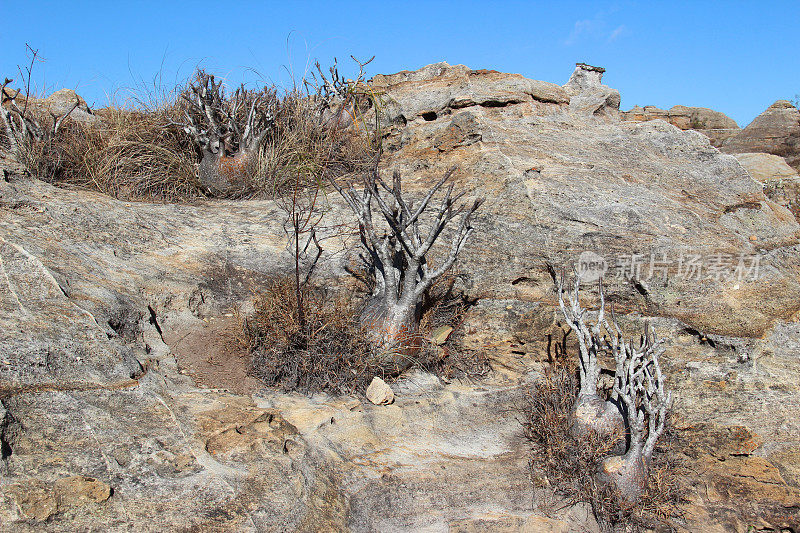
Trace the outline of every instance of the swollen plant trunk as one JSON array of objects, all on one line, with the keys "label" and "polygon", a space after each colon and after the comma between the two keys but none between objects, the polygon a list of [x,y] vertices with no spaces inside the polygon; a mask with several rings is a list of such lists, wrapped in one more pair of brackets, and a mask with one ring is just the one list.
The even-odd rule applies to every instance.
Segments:
[{"label": "swollen plant trunk", "polygon": [[227,156],[204,149],[200,165],[199,174],[200,182],[203,188],[214,195],[224,195],[237,191],[241,191],[247,188],[249,179],[253,174],[257,161],[258,154],[256,150],[241,149],[232,156]]},{"label": "swollen plant trunk", "polygon": [[386,305],[386,298],[382,295],[376,295],[369,300],[361,316],[361,322],[368,337],[376,349],[375,353],[380,365],[390,374],[397,374],[410,367],[421,351],[421,340],[419,332],[419,317],[416,305]]},{"label": "swollen plant trunk", "polygon": [[583,394],[579,395],[574,405],[573,416],[573,424],[570,431],[576,436],[592,433],[611,443],[609,453],[620,454],[624,453],[626,448],[625,425],[624,419],[619,407],[611,401],[605,401],[595,392],[591,394]]},{"label": "swollen plant trunk", "polygon": [[642,445],[633,445],[625,455],[608,457],[602,463],[597,476],[599,481],[603,484],[613,483],[619,491],[624,500],[630,503],[636,503],[641,497],[647,487],[647,482],[649,474],[650,458],[644,455]]}]

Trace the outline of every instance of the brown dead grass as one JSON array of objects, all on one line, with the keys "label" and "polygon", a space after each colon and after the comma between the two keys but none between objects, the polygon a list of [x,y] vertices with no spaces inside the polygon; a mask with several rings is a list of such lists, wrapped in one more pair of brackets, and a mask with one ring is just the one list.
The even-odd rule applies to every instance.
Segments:
[{"label": "brown dead grass", "polygon": [[[491,370],[489,361],[484,352],[467,348],[464,341],[466,333],[464,323],[472,306],[478,301],[469,297],[459,287],[460,276],[455,273],[448,273],[437,279],[423,297],[421,308],[420,330],[422,339],[422,348],[418,365],[448,381],[455,379],[479,379],[485,377]],[[444,343],[434,342],[432,334],[441,328],[453,328]]]},{"label": "brown dead grass", "polygon": [[[198,178],[198,170],[201,154],[179,124],[185,121],[184,113],[186,104],[180,99],[181,90],[166,91],[157,99],[146,96],[136,99],[133,107],[109,106],[95,113],[101,120],[94,124],[79,123],[67,118],[56,136],[49,132],[42,140],[28,143],[20,161],[31,175],[60,186],[98,191],[120,199],[182,202],[204,197]],[[263,145],[258,161],[240,187],[228,196],[237,198],[270,197],[283,194],[295,187],[318,187],[332,177],[363,171],[373,165],[379,151],[378,136],[365,127],[361,116],[373,106],[366,92],[355,94],[352,102],[334,121],[321,119],[313,99],[293,90],[278,97],[276,87],[263,89],[271,94],[270,109],[275,116],[276,126]],[[35,117],[43,128],[52,121],[48,116]]]},{"label": "brown dead grass", "polygon": [[363,393],[374,376],[384,377],[383,370],[372,356],[369,344],[357,321],[357,302],[345,293],[333,294],[322,288],[306,286],[303,290],[303,302],[306,324],[303,328],[298,319],[298,307],[293,280],[288,276],[273,279],[256,299],[254,313],[243,321],[244,333],[249,342],[252,358],[251,373],[266,385],[289,391],[299,391],[307,394],[319,391],[329,391],[340,394]]},{"label": "brown dead grass", "polygon": [[173,121],[179,119],[181,111],[175,105],[147,110],[132,110],[113,107],[106,108],[96,113],[100,120],[92,124],[79,123],[67,118],[56,136],[50,132],[40,141],[29,143],[23,153],[23,163],[31,175],[60,186],[98,191],[120,199],[137,200],[184,201],[202,196],[196,177],[197,154],[188,137]]},{"label": "brown dead grass", "polygon": [[[252,357],[251,373],[266,385],[289,391],[308,393],[326,391],[338,394],[363,394],[375,375],[389,381],[396,378],[374,355],[373,347],[358,320],[364,300],[357,291],[343,290],[335,292],[323,288],[308,286],[303,290],[303,304],[307,324],[304,329],[299,322],[294,282],[290,275],[273,279],[257,297],[254,304],[254,313],[243,320],[243,329]],[[471,302],[454,288],[454,280],[443,279],[433,287],[424,303],[421,322],[422,352],[412,365],[431,372],[446,380],[484,377],[490,370],[488,360],[482,353],[464,348],[462,342],[464,334],[463,322]],[[435,343],[430,340],[432,330],[443,325],[453,327],[453,331],[444,343]]]},{"label": "brown dead grass", "polygon": [[361,108],[369,104],[367,100],[360,102],[360,107],[351,106],[341,112],[338,121],[323,123],[313,100],[293,91],[277,101],[275,110],[276,128],[264,146],[250,186],[251,193],[276,196],[289,192],[298,184],[304,187],[315,187],[325,185],[329,179],[349,174],[361,173],[372,167],[378,154],[378,144],[373,134],[367,131],[360,122]]},{"label": "brown dead grass", "polygon": [[622,500],[615,488],[598,484],[594,475],[603,459],[609,455],[612,443],[587,432],[577,437],[570,430],[572,423],[572,413],[579,386],[576,369],[561,362],[547,368],[544,375],[529,391],[523,421],[524,434],[532,447],[530,466],[535,485],[551,495],[552,501],[566,501],[568,505],[584,501],[590,504],[602,529],[606,531],[616,531],[620,527],[635,531],[652,530],[673,530],[672,520],[680,515],[678,506],[682,499],[682,491],[678,483],[681,466],[678,457],[674,432],[668,427],[658,443],[651,467],[649,486],[639,503],[632,505]]}]

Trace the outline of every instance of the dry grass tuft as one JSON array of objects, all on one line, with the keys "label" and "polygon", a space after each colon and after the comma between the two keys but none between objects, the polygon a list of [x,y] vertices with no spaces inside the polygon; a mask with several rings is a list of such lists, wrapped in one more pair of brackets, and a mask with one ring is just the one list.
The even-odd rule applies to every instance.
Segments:
[{"label": "dry grass tuft", "polygon": [[[94,190],[122,199],[179,202],[205,197],[197,177],[201,154],[179,124],[184,122],[185,103],[180,97],[182,88],[162,92],[158,98],[147,95],[134,100],[133,106],[122,107],[112,106],[96,111],[100,120],[93,124],[79,123],[67,118],[57,134],[27,144],[21,162],[33,176],[60,186]],[[273,97],[271,104],[276,126],[262,147],[258,162],[232,197],[273,197],[286,193],[293,187],[315,187],[343,174],[361,172],[372,166],[379,152],[378,135],[364,124],[363,118],[372,106],[372,101],[366,93],[358,93],[349,107],[340,114],[338,122],[322,118],[313,97],[308,97],[295,90],[279,96],[276,88],[266,89]],[[37,117],[40,125],[47,125],[51,118]]]},{"label": "dry grass tuft", "polygon": [[307,394],[319,391],[329,391],[340,394],[363,393],[374,376],[383,376],[382,370],[372,356],[369,344],[357,321],[357,301],[344,294],[333,294],[323,289],[307,286],[303,288],[303,301],[306,324],[304,329],[298,319],[294,280],[287,276],[274,279],[256,299],[254,314],[244,320],[245,335],[249,342],[252,358],[251,373],[266,385],[277,387],[285,391],[297,390]]},{"label": "dry grass tuft", "polygon": [[46,135],[43,140],[29,143],[23,154],[23,163],[31,175],[60,186],[98,191],[116,198],[138,200],[184,201],[202,196],[196,177],[197,156],[188,136],[172,122],[179,117],[180,111],[175,105],[142,111],[109,107],[97,112],[99,119],[96,123],[79,123],[67,118],[57,135]]},{"label": "dry grass tuft", "polygon": [[641,500],[634,505],[624,502],[614,487],[598,484],[594,476],[604,458],[609,456],[612,443],[589,433],[577,436],[570,431],[572,412],[579,387],[576,369],[558,363],[547,369],[543,378],[532,387],[527,396],[528,403],[523,420],[524,434],[532,446],[530,465],[533,479],[537,487],[550,494],[553,500],[567,501],[567,505],[585,501],[590,504],[599,523],[604,530],[613,531],[620,527],[630,526],[636,531],[657,528],[671,528],[671,520],[680,515],[678,506],[683,496],[677,480],[681,467],[677,459],[675,437],[668,427],[656,449],[651,467],[650,484]]},{"label": "dry grass tuft", "polygon": [[[447,380],[480,378],[486,376],[491,370],[488,359],[482,351],[466,348],[464,344],[465,331],[464,324],[470,309],[477,301],[468,297],[464,292],[458,289],[459,275],[450,273],[438,278],[423,297],[420,330],[423,342],[419,362],[419,366]],[[435,339],[435,334],[450,330],[445,340]]]},{"label": "dry grass tuft", "polygon": [[[335,292],[312,286],[304,286],[302,295],[306,326],[302,327],[298,318],[294,279],[290,275],[273,279],[256,299],[254,313],[243,321],[244,334],[249,343],[252,359],[251,373],[265,384],[287,391],[313,392],[326,391],[338,394],[363,394],[374,375],[389,381],[394,378],[374,354],[372,345],[358,320],[363,302],[356,292],[345,290]],[[421,328],[424,340],[422,353],[413,366],[432,372],[446,380],[483,377],[490,369],[488,361],[480,352],[463,348],[463,322],[470,305],[470,301],[454,290],[452,280],[436,284],[424,307]],[[435,343],[430,340],[431,333],[440,326],[448,326],[454,329],[445,342]]]},{"label": "dry grass tuft", "polygon": [[361,173],[372,167],[378,154],[378,145],[373,134],[360,123],[361,110],[354,108],[342,112],[340,124],[324,123],[318,112],[314,100],[292,91],[277,102],[275,111],[276,127],[261,151],[250,189],[251,193],[275,196],[287,193],[298,184],[303,187],[314,187],[327,183],[329,179],[347,174]]}]

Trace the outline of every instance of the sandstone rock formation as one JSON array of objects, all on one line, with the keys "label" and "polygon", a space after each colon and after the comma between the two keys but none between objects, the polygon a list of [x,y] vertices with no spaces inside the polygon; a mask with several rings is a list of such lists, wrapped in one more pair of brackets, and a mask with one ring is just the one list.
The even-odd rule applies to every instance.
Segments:
[{"label": "sandstone rock formation", "polygon": [[570,96],[570,109],[580,113],[597,116],[606,116],[617,119],[621,98],[619,92],[602,84],[602,76],[605,71],[603,67],[596,67],[582,63],[578,63],[568,82],[563,87]]},{"label": "sandstone rock formation", "polygon": [[[77,94],[74,90],[68,89],[61,89],[42,99],[29,96],[28,103],[29,108],[46,116],[53,114],[57,116],[63,115],[70,111],[75,103],[78,102],[78,106],[70,113],[70,118],[79,122],[94,122],[98,119],[92,112],[84,99]],[[25,101],[24,96],[20,91],[6,88],[4,96],[4,102],[6,98],[17,98],[17,102],[18,106],[22,107]]]},{"label": "sandstone rock formation", "polygon": [[724,142],[721,149],[727,153],[744,153],[761,152],[781,156],[796,170],[800,170],[800,111],[787,100],[778,100],[752,121],[749,125],[736,135],[731,137]]},{"label": "sandstone rock formation", "polygon": [[[494,373],[483,382],[445,383],[418,370],[392,384],[399,395],[392,405],[374,406],[358,398],[288,395],[241,382],[235,393],[200,371],[211,366],[230,375],[243,375],[247,354],[228,341],[223,351],[206,341],[226,334],[267,277],[291,265],[278,207],[270,201],[210,201],[188,206],[122,202],[95,193],[65,190],[12,174],[0,183],[0,524],[19,531],[101,530],[398,531],[598,530],[586,508],[549,502],[531,482],[525,443],[513,411],[521,407],[527,385],[539,376],[553,339],[560,339],[549,268],[567,267],[585,250],[608,260],[607,293],[624,330],[641,331],[640,318],[651,317],[659,337],[671,339],[662,360],[681,415],[677,428],[685,445],[687,501],[678,529],[800,528],[800,357],[800,225],[787,209],[771,200],[734,157],[719,153],[700,132],[684,131],[664,121],[619,122],[613,90],[599,85],[599,71],[583,69],[566,87],[507,74],[439,63],[416,71],[374,77],[372,86],[380,93],[386,167],[402,171],[409,192],[424,190],[450,166],[458,164],[458,187],[487,198],[461,266],[467,291],[481,299],[466,323],[468,344],[492,357]],[[319,273],[332,282],[343,278],[357,232],[341,237],[341,223],[353,224],[345,206],[333,194],[319,235],[327,242]],[[736,275],[739,257],[750,266],[757,257],[759,271]]]},{"label": "sandstone rock formation", "polygon": [[751,176],[762,183],[767,197],[788,209],[800,220],[800,177],[794,169],[787,164],[785,159],[779,156],[763,153],[740,153],[734,155]]},{"label": "sandstone rock formation", "polygon": [[654,106],[647,106],[641,107],[637,105],[630,110],[621,113],[621,119],[625,121],[640,122],[658,119],[664,120],[683,130],[694,129],[709,137],[712,145],[718,148],[730,137],[739,133],[740,129],[734,120],[723,113],[706,108],[677,105],[667,110],[660,109]]}]

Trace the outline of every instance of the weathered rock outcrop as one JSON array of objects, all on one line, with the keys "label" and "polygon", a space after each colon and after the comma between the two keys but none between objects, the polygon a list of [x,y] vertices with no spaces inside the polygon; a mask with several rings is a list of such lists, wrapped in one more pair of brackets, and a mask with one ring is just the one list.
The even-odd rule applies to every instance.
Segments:
[{"label": "weathered rock outcrop", "polygon": [[[482,228],[474,234],[474,253],[463,256],[463,270],[473,273],[474,291],[494,297],[541,301],[549,298],[550,278],[546,264],[561,265],[577,258],[583,250],[596,252],[607,260],[619,303],[658,316],[675,316],[701,331],[734,336],[761,336],[776,318],[789,318],[800,309],[797,249],[800,227],[788,211],[765,197],[760,184],[752,179],[735,158],[720,154],[701,133],[681,130],[660,120],[638,123],[621,122],[566,103],[544,102],[532,98],[500,107],[453,105],[449,88],[465,67],[437,66],[436,70],[415,73],[421,91],[412,91],[408,81],[381,85],[386,104],[382,122],[393,125],[387,130],[385,167],[399,170],[410,180],[407,186],[423,188],[438,174],[454,165],[460,168],[455,178],[488,201],[476,216]],[[684,279],[687,256],[739,258],[739,254],[757,254],[765,269],[786,275],[758,277],[745,283],[703,273],[700,279]],[[480,142],[443,151],[435,142],[450,130],[457,114],[469,111],[474,120],[472,128],[482,133]],[[425,109],[436,109],[436,120],[428,120],[419,113],[421,97],[425,99]],[[627,280],[632,269],[641,271],[637,283]],[[482,94],[491,95],[490,86],[482,88]],[[588,95],[598,90],[589,84]],[[666,268],[669,278],[660,280]]]},{"label": "weathered rock outcrop", "polygon": [[767,197],[790,210],[800,221],[800,178],[795,170],[787,164],[785,159],[779,156],[763,153],[741,153],[734,155],[751,176],[762,183]]},{"label": "weathered rock outcrop", "polygon": [[709,137],[712,145],[719,148],[728,138],[739,133],[740,129],[735,121],[723,113],[706,108],[677,105],[668,110],[664,110],[654,106],[635,106],[629,111],[621,112],[621,119],[624,121],[641,122],[658,119],[664,120],[683,130],[693,129],[700,132]]},{"label": "weathered rock outcrop", "polygon": [[748,153],[759,152],[777,155],[782,157],[796,170],[800,170],[800,111],[787,100],[778,100],[752,121],[749,125],[736,135],[731,137],[724,142],[721,148],[725,153]]},{"label": "weathered rock outcrop", "polygon": [[[246,355],[235,341],[235,312],[246,312],[253,294],[269,276],[290,266],[280,210],[269,201],[219,201],[185,205],[130,203],[11,176],[0,184],[0,519],[6,529],[25,531],[102,530],[397,531],[597,530],[584,507],[549,506],[530,482],[525,442],[514,413],[548,356],[548,340],[560,339],[549,270],[573,263],[584,250],[608,260],[607,293],[624,327],[639,332],[642,316],[652,317],[659,337],[672,339],[663,358],[681,417],[678,429],[687,442],[689,502],[677,526],[688,529],[800,528],[800,388],[796,378],[800,362],[800,226],[787,209],[770,200],[735,158],[719,153],[703,135],[656,120],[640,123],[618,121],[613,90],[600,85],[599,71],[584,69],[565,87],[506,74],[441,64],[373,79],[386,129],[384,167],[402,170],[408,192],[422,191],[454,163],[459,186],[487,198],[460,266],[469,292],[482,299],[467,322],[467,342],[491,356],[495,372],[482,383],[445,383],[417,371],[392,384],[394,404],[377,406],[352,398],[287,395],[245,384]],[[351,223],[347,209],[333,194],[319,237],[329,236],[319,274],[332,280],[343,277],[356,232],[340,240],[342,222]],[[749,267],[757,256],[759,270],[740,277],[734,271],[741,254]],[[211,370],[240,380],[215,380]]]},{"label": "weathered rock outcrop", "polygon": [[[61,89],[44,98],[40,99],[32,97],[28,99],[27,104],[30,109],[45,116],[51,115],[61,116],[71,111],[70,118],[79,122],[94,122],[98,119],[92,112],[84,99],[77,94],[74,90],[68,89]],[[24,95],[18,91],[6,88],[4,99],[9,98],[17,98],[17,105],[22,108],[25,103]],[[72,109],[77,101],[77,108]]]},{"label": "weathered rock outcrop", "polygon": [[618,91],[602,84],[602,76],[605,71],[603,67],[596,67],[582,63],[578,63],[569,80],[563,87],[570,96],[570,109],[575,112],[596,116],[606,116],[616,120],[618,114],[621,97]]}]

